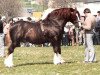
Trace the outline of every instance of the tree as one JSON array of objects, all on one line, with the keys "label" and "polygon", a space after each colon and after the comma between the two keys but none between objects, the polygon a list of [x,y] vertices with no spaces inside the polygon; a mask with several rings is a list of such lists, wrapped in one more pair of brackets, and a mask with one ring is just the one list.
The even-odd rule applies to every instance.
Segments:
[{"label": "tree", "polygon": [[42,6],[44,12],[45,8],[46,10],[48,6],[47,3],[48,5],[48,0],[37,0],[38,3],[40,3],[38,4]]},{"label": "tree", "polygon": [[[86,0],[49,0],[48,5],[48,7],[60,8],[63,7],[72,7],[74,3],[75,5],[77,1],[79,2],[82,1],[80,2],[85,2]],[[50,5],[49,6],[49,4],[50,4]]]},{"label": "tree", "polygon": [[20,0],[0,0],[0,14],[6,16],[7,20],[12,17],[15,17],[20,16],[23,8],[22,1]]},{"label": "tree", "polygon": [[51,4],[51,7],[58,8],[65,7],[69,7],[67,6],[71,3],[70,2],[72,3],[72,0],[49,0],[48,6],[49,8]]}]

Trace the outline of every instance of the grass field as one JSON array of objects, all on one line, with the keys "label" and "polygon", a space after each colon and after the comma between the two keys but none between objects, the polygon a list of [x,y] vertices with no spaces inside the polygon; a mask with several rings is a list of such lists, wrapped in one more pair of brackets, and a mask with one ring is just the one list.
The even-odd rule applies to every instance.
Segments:
[{"label": "grass field", "polygon": [[70,46],[66,47],[62,46],[62,56],[66,62],[66,63],[59,65],[54,65],[53,62],[53,53],[54,55],[52,48],[53,47],[20,47],[15,49],[14,56],[14,62],[15,66],[12,68],[6,68],[3,63],[4,59],[5,58],[0,58],[0,75],[100,75],[100,45],[96,46],[95,45],[96,51],[96,57],[98,62],[96,63],[83,63],[84,57],[84,47],[82,46],[73,46],[75,47]]}]

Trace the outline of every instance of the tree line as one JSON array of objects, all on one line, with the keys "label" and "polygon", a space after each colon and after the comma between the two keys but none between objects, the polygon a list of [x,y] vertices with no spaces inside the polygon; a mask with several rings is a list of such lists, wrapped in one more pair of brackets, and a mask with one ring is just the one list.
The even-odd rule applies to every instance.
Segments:
[{"label": "tree line", "polygon": [[[17,17],[17,16],[21,16],[23,11],[24,10],[25,6],[24,6],[24,2],[23,2],[24,0],[0,0],[0,14],[6,16],[7,19],[11,18],[11,17]],[[39,2],[39,4],[43,5],[44,7],[50,7],[51,6],[51,7],[58,7],[61,8],[61,7],[67,7],[72,5],[72,3],[75,3],[76,1],[78,1],[78,0],[37,0]],[[79,0],[79,1],[85,1],[85,0]],[[48,4],[52,3],[51,5]],[[31,1],[34,1],[34,0],[31,0]],[[53,2],[53,3],[52,2]],[[44,9],[45,10],[45,9]]]}]

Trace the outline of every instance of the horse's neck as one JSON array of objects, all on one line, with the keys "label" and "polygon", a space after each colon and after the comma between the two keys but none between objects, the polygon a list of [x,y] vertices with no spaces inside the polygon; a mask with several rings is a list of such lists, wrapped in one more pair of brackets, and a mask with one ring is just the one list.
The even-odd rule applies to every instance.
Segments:
[{"label": "horse's neck", "polygon": [[54,19],[55,23],[56,21],[57,23],[60,27],[64,27],[66,25],[67,21],[65,20],[60,20]]}]

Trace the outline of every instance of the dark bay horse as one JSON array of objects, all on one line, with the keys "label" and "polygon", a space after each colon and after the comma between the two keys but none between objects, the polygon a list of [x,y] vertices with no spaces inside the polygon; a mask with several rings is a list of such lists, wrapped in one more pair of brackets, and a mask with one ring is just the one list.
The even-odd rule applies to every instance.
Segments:
[{"label": "dark bay horse", "polygon": [[6,57],[4,62],[5,66],[10,67],[14,66],[13,65],[13,53],[15,48],[20,45],[20,42],[29,42],[35,44],[42,44],[48,42],[50,42],[53,47],[54,53],[55,53],[54,56],[54,64],[60,64],[64,62],[64,61],[61,57],[61,40],[63,35],[64,29],[65,24],[69,21],[73,23],[76,26],[78,26],[78,17],[80,16],[77,10],[70,8],[62,8],[54,10],[50,13],[49,13],[47,17],[43,20],[41,20],[37,22],[33,23],[25,21],[19,21],[14,23],[14,27],[13,25],[9,32],[10,33],[10,37],[11,41],[10,45],[8,49],[8,53],[7,57]]}]

